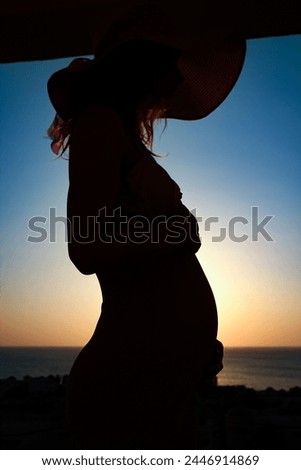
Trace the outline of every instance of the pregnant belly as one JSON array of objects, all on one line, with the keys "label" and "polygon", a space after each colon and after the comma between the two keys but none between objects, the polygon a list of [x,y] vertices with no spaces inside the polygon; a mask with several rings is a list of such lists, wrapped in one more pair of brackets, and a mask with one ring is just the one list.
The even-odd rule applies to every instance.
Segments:
[{"label": "pregnant belly", "polygon": [[105,347],[110,349],[113,355],[118,350],[123,357],[129,356],[133,357],[149,355],[159,358],[183,357],[186,362],[204,355],[206,350],[210,356],[217,333],[217,314],[215,301],[211,288],[199,262],[194,254],[189,252],[181,252],[160,258],[148,266],[142,264],[135,270],[121,270],[117,272],[99,276],[103,297],[102,313],[99,322],[92,338],[93,344],[101,344]]},{"label": "pregnant belly", "polygon": [[[91,431],[91,416],[95,417],[98,435],[103,431],[103,440],[109,435],[115,415],[120,430],[122,422],[127,425],[135,412],[138,420],[141,415],[145,422],[155,421],[154,435],[159,432],[157,424],[162,412],[170,407],[175,420],[193,391],[197,381],[202,378],[212,355],[217,331],[217,316],[214,298],[210,286],[196,257],[189,253],[180,253],[175,256],[159,260],[151,266],[140,266],[139,271],[121,270],[117,273],[103,274],[99,276],[103,293],[103,303],[101,316],[92,338],[80,353],[69,376],[69,415],[71,426],[76,434],[97,434],[93,427]],[[130,419],[123,415],[127,409],[130,413]],[[117,433],[115,424],[111,434]]]}]

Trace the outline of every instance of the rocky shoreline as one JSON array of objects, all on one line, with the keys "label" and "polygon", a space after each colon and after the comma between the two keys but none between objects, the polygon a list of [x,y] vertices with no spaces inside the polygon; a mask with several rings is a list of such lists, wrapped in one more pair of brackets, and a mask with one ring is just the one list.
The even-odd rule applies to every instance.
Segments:
[{"label": "rocky shoreline", "polygon": [[[255,450],[270,449],[299,450],[301,446],[301,387],[295,387],[289,391],[269,389],[258,391],[242,386],[219,386],[215,384],[207,384],[206,387],[200,387],[199,404],[200,449],[246,449]],[[66,391],[68,376],[51,376],[47,377],[24,377],[23,381],[12,377],[5,379],[0,379],[0,449],[40,449],[51,450],[72,448],[71,441],[67,426],[65,409],[66,405]]]}]

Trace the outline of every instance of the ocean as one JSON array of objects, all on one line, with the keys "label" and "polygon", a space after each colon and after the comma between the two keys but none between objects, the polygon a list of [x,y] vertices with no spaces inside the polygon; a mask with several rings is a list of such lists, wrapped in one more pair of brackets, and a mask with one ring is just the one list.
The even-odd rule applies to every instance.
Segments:
[{"label": "ocean", "polygon": [[[264,390],[269,387],[278,390],[288,390],[296,386],[301,387],[301,348],[225,348],[224,363],[224,369],[218,376],[218,384],[223,386],[230,385],[243,385],[258,390]],[[27,375],[34,377],[53,375],[65,376],[68,372],[81,348],[63,347],[25,347],[0,347],[0,378],[5,378],[13,376],[20,380]]]}]

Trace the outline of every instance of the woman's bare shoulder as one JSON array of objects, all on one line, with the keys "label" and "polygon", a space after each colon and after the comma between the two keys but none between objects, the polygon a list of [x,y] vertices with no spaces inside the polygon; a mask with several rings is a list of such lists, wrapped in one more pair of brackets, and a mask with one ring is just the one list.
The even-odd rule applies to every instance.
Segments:
[{"label": "woman's bare shoulder", "polygon": [[[108,106],[95,106],[88,106],[80,112],[77,117],[72,130],[70,141],[70,164],[72,160],[75,162],[84,160],[82,164],[89,164],[93,161],[95,165],[111,165],[120,164],[121,159],[127,144],[127,139],[121,116],[112,108]],[[110,156],[115,158],[98,159],[100,155]]]}]

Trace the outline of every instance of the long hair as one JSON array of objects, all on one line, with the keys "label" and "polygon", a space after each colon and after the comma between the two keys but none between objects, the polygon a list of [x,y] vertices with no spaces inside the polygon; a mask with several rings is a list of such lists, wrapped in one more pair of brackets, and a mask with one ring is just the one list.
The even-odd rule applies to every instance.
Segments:
[{"label": "long hair", "polygon": [[[89,74],[89,80],[82,80],[83,87],[81,99],[81,108],[90,104],[110,105],[120,113],[126,127],[142,142],[152,155],[157,156],[153,153],[154,125],[156,121],[164,119],[164,131],[167,124],[164,113],[168,105],[168,97],[157,87],[161,79],[168,70],[176,67],[176,63],[180,53],[177,49],[146,41],[131,41],[117,47],[93,69],[93,75]],[[69,138],[72,131],[72,125],[76,116],[65,121],[57,113],[48,131],[48,135],[52,141],[51,148],[56,155],[62,156],[69,147]],[[174,81],[179,80],[179,75],[175,74]]]}]

